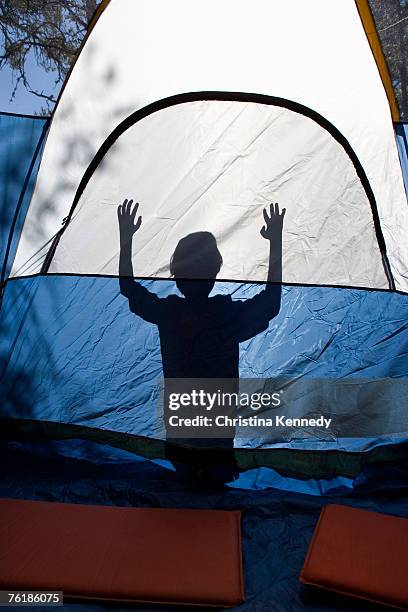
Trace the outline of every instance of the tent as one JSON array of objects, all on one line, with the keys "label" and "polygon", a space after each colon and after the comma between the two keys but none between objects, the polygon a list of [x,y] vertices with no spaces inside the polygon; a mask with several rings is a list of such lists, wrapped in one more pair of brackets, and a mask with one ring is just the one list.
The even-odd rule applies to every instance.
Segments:
[{"label": "tent", "polygon": [[[371,455],[386,452],[378,446],[400,441],[406,432],[405,393],[405,313],[408,282],[407,246],[408,210],[392,120],[400,119],[395,95],[367,4],[351,2],[296,4],[296,20],[291,19],[294,6],[261,2],[254,12],[243,3],[208,4],[199,21],[191,4],[112,2],[102,3],[50,120],[32,146],[34,156],[10,228],[4,263],[4,333],[3,414],[11,428],[26,428],[64,437],[72,434],[106,440],[152,457],[163,456],[157,382],[163,375],[159,336],[155,324],[132,313],[118,290],[119,240],[116,208],[126,198],[139,199],[143,225],[133,244],[133,275],[159,299],[178,292],[169,267],[172,254],[181,237],[201,230],[213,233],[224,260],[213,292],[232,296],[232,302],[253,299],[268,276],[268,243],[259,236],[263,208],[276,200],[286,209],[283,237],[282,297],[279,315],[239,336],[239,376],[243,379],[277,379],[285,386],[286,408],[296,415],[316,414],[320,405],[332,415],[335,428],[329,437],[287,428],[252,437],[236,435],[237,458],[242,469],[264,465],[298,466],[298,450],[334,451],[329,467],[301,466],[298,476],[334,475],[338,459],[349,477]],[[40,130],[41,120],[23,120],[21,129]],[[4,131],[11,134],[17,118],[3,116]],[[323,25],[334,20],[337,25],[335,34]],[[4,159],[13,159],[5,139]],[[363,453],[349,463],[349,451]],[[131,37],[135,23],[140,35]],[[263,318],[257,311],[250,318]]]},{"label": "tent", "polygon": [[[287,554],[287,568],[264,601],[282,601],[282,610],[305,606],[293,585],[289,568],[297,566],[288,548],[292,535],[281,541],[287,503],[300,544],[293,554],[299,560],[323,498],[304,496],[348,493],[358,486],[366,497],[353,503],[406,514],[406,497],[375,500],[372,493],[382,474],[398,487],[407,450],[407,311],[408,275],[407,140],[404,83],[390,75],[384,53],[390,39],[403,44],[401,27],[383,30],[375,23],[383,3],[347,0],[292,2],[259,0],[249,8],[243,0],[208,1],[202,6],[183,0],[111,0],[102,2],[50,119],[0,114],[2,304],[1,311],[1,428],[5,461],[38,467],[32,483],[12,469],[2,484],[1,495],[137,505],[243,507],[248,509],[248,532],[256,543],[246,551],[252,564],[248,580],[254,603],[265,586],[255,570],[263,530]],[[260,391],[271,381],[282,390],[289,416],[313,418],[323,414],[332,419],[331,429],[285,426],[253,432],[235,431],[234,454],[240,478],[231,485],[230,497],[192,496],[183,488],[175,493],[159,398],[163,369],[163,330],[150,312],[136,314],[119,281],[120,246],[117,207],[127,198],[138,202],[142,222],[133,239],[132,274],[140,290],[167,305],[181,299],[176,280],[193,280],[198,286],[207,282],[190,261],[181,276],[173,273],[171,258],[181,238],[205,231],[214,237],[223,260],[211,295],[237,309],[246,302],[258,303],[265,286],[280,290],[278,311],[268,320],[255,308],[249,316],[248,331],[239,337],[239,378]],[[263,211],[272,202],[286,208],[282,239],[282,278],[268,276],[268,241],[262,237]],[[184,439],[172,440],[173,450],[187,465],[204,451]],[[284,498],[275,492],[256,492],[271,486],[293,491]],[[257,526],[257,512],[276,521],[268,527]],[[134,495],[120,478],[136,479],[140,477]],[[213,363],[210,340],[198,348]],[[51,458],[59,474],[45,467]],[[153,492],[148,474],[159,484]]]}]

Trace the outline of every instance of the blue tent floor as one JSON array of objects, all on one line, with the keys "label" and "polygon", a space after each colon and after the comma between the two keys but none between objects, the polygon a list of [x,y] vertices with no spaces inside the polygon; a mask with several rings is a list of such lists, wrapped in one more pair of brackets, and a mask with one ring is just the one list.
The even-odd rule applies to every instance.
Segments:
[{"label": "blue tent floor", "polygon": [[[22,498],[64,502],[143,507],[165,507],[239,509],[243,511],[243,547],[246,602],[234,609],[239,611],[276,612],[303,610],[333,612],[343,610],[359,611],[378,607],[305,590],[298,582],[298,577],[321,507],[332,502],[408,517],[408,466],[378,466],[363,475],[349,492],[320,496],[275,489],[249,490],[234,488],[220,492],[203,492],[193,491],[164,466],[110,448],[73,440],[61,443],[31,443],[9,442],[0,444],[0,459],[3,470],[0,479],[0,497]],[[95,612],[105,610],[129,610],[129,606],[68,603],[66,609],[70,612]],[[136,610],[169,610],[169,607],[140,605]]]}]

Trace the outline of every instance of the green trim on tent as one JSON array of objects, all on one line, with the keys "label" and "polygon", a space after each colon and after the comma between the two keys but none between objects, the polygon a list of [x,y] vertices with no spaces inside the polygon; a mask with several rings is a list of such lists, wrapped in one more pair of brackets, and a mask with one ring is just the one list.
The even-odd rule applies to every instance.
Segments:
[{"label": "green trim on tent", "polygon": [[[353,479],[368,465],[408,459],[408,441],[397,444],[384,444],[366,451],[324,450],[310,450],[286,448],[251,449],[235,449],[234,454],[240,472],[261,467],[269,467],[284,476],[303,480],[316,479],[331,479],[339,476]],[[180,461],[201,462],[207,454],[214,463],[214,452],[221,463],[232,452],[228,449],[195,448],[184,445],[172,445],[165,441],[136,435],[78,425],[23,419],[6,419],[0,422],[0,440],[25,440],[48,439],[54,440],[77,439],[92,441],[118,448],[152,459],[166,459],[166,450],[171,446],[171,451],[180,456]]]}]

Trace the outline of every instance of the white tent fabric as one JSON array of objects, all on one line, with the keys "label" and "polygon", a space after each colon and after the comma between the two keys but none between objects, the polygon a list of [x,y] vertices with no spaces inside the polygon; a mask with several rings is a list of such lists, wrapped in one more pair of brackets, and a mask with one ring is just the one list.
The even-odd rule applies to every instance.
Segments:
[{"label": "white tent fabric", "polygon": [[[111,0],[95,27],[71,74],[53,119],[35,189],[12,270],[12,276],[35,274],[40,270],[51,239],[67,215],[84,172],[104,140],[126,116],[152,102],[183,92],[202,91],[250,92],[286,98],[311,108],[335,125],[351,144],[367,175],[377,201],[380,221],[397,290],[408,291],[408,212],[387,99],[353,0],[276,1],[258,0],[250,5],[243,0],[207,0],[202,5],[184,0]],[[246,160],[248,171],[236,185],[235,204],[224,209],[220,200],[217,224],[210,228],[222,241],[224,260],[236,260],[235,269],[223,269],[223,277],[264,280],[265,245],[258,238],[255,249],[255,226],[261,209],[268,197],[289,208],[284,249],[283,281],[379,287],[387,286],[379,258],[367,202],[359,186],[353,195],[346,189],[333,208],[322,201],[316,209],[312,204],[313,184],[308,179],[305,199],[300,198],[301,176],[296,176],[297,196],[282,189],[259,190],[258,185],[267,179],[266,165],[252,175],[248,168],[259,153]],[[156,170],[152,152],[161,140],[167,155],[179,132],[177,124],[163,126],[164,110],[121,138],[136,139],[156,121],[161,132],[143,142],[144,157],[136,168],[126,154],[122,172],[116,174],[116,184],[102,201],[102,171],[93,177],[75,218],[58,246],[50,271],[82,273],[117,273],[114,248],[104,239],[117,240],[113,210],[123,197],[132,196],[141,200],[148,230],[150,216],[166,216],[176,204],[176,198],[165,203],[166,190],[177,183],[178,170],[161,185],[153,183]],[[309,236],[328,223],[345,231],[341,255],[341,232],[331,252],[323,240],[315,252],[330,257],[336,252],[336,261],[318,267],[314,256],[316,243],[309,244]],[[135,261],[135,275],[166,275],[167,256],[177,236],[171,230],[168,240],[154,259]],[[304,144],[305,117],[277,128],[275,150],[289,163],[283,142],[298,138]],[[199,132],[200,136],[191,151],[177,149],[185,165],[190,154],[190,167],[197,163],[199,153],[210,135]],[[339,186],[337,160],[332,173],[325,172],[325,188],[331,197]],[[246,238],[230,229],[230,221],[249,219]],[[316,154],[310,132],[304,152]],[[272,120],[272,110],[258,111],[266,123]],[[197,115],[225,112],[221,106],[218,110],[199,110]],[[91,221],[104,229],[96,236],[89,225]],[[242,129],[243,146],[257,123],[252,124],[249,133]],[[114,169],[116,152],[107,161],[110,173]],[[194,227],[177,227],[178,238]],[[244,211],[245,195],[250,193],[249,209]],[[269,177],[273,181],[277,168],[272,164]],[[302,155],[296,144],[292,155]],[[339,146],[326,140],[324,147]],[[210,195],[222,200],[223,192]],[[187,189],[180,197],[194,194]],[[210,180],[210,169],[203,182]]]},{"label": "white tent fabric", "polygon": [[310,118],[285,108],[250,102],[212,100],[188,102],[160,110],[137,122],[117,139],[91,178],[59,243],[49,271],[60,273],[117,275],[119,260],[119,238],[116,213],[117,204],[127,197],[139,199],[143,224],[134,241],[134,275],[144,277],[170,277],[169,262],[179,239],[195,231],[211,231],[216,238],[225,263],[217,278],[223,279],[265,281],[268,273],[269,245],[260,235],[263,220],[262,209],[276,199],[286,210],[283,252],[286,282],[387,288],[388,284],[375,234],[370,203],[348,155],[331,134]]}]

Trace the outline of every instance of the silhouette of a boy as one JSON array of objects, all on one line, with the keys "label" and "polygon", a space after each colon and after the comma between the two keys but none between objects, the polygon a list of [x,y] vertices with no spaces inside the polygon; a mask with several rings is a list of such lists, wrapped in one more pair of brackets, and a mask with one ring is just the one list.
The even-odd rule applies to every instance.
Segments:
[{"label": "silhouette of a boy", "polygon": [[[170,263],[170,272],[176,280],[177,288],[184,297],[173,295],[161,299],[133,279],[132,246],[133,237],[142,225],[142,217],[137,215],[139,204],[132,208],[133,200],[126,200],[117,208],[120,232],[120,256],[119,269],[121,293],[128,298],[130,310],[145,320],[158,326],[161,348],[164,378],[200,379],[239,379],[239,343],[249,339],[268,328],[269,321],[279,313],[281,301],[282,258],[282,232],[285,209],[280,213],[278,204],[271,204],[269,213],[264,209],[263,213],[265,225],[261,228],[261,236],[270,241],[268,281],[263,290],[248,300],[232,300],[231,295],[217,295],[209,297],[223,262],[214,236],[209,232],[198,232],[187,235],[178,242]],[[229,440],[218,440],[218,444],[225,448],[233,448],[233,432],[228,432]],[[172,453],[168,453],[169,458],[174,459]]]}]

